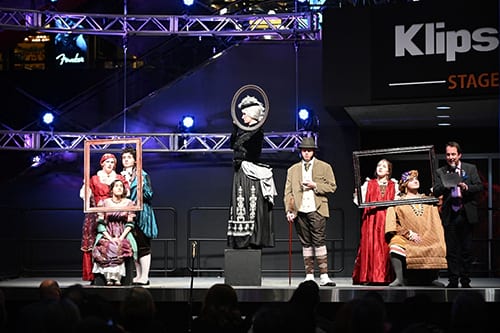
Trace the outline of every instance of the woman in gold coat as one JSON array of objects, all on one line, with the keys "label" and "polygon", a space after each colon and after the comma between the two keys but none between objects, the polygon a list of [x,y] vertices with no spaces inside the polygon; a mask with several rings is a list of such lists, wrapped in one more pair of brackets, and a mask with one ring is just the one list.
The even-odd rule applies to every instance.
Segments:
[{"label": "woman in gold coat", "polygon": [[[438,270],[447,268],[446,257],[446,248],[443,229],[437,206],[429,203],[419,203],[415,204],[403,204],[387,208],[385,230],[390,252],[391,262],[397,278],[388,286],[396,287],[405,285],[408,281],[409,273],[413,276],[418,276],[416,284],[432,284],[438,286],[442,285],[436,280]],[[417,170],[412,170],[404,172],[399,182],[400,200],[409,199],[425,198],[424,194],[419,193],[420,184]]]}]

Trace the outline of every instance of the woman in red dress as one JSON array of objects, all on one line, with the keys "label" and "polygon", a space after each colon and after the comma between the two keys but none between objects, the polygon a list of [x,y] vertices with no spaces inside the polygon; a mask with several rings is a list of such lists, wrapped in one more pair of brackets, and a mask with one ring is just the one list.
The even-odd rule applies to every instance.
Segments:
[{"label": "woman in red dress", "polygon": [[[352,274],[353,284],[357,285],[362,284],[387,285],[394,279],[390,261],[388,246],[385,240],[385,223],[387,207],[373,207],[365,207],[362,214],[362,222],[360,235],[360,243]],[[374,179],[367,179],[361,188],[363,202],[386,201],[390,201],[395,200],[397,193],[397,180],[391,179],[392,169],[392,163],[386,159],[382,159],[377,164]],[[355,192],[354,200],[357,205],[357,196]]]},{"label": "woman in red dress", "polygon": [[[117,161],[116,157],[110,153],[106,153],[101,156],[100,163],[101,169],[94,175],[90,178],[89,187],[90,191],[89,195],[91,207],[96,207],[98,203],[106,198],[110,197],[110,185],[115,179],[119,179],[123,181],[128,190],[128,183],[123,176],[115,172]],[[97,213],[87,213],[85,216],[84,223],[82,229],[82,234],[81,249],[83,253],[82,276],[82,280],[87,281],[93,281],[94,277],[92,271],[92,250],[96,239],[97,231]],[[80,192],[80,196],[83,200],[85,186],[82,186]]]}]

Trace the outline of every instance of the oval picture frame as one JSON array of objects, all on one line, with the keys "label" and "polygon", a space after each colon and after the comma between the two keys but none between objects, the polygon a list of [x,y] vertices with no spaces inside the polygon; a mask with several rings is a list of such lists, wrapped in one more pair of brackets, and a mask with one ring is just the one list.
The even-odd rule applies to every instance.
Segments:
[{"label": "oval picture frame", "polygon": [[[269,101],[268,97],[265,92],[262,88],[256,85],[252,84],[248,84],[243,86],[237,90],[233,97],[231,104],[231,116],[234,124],[241,129],[246,131],[250,131],[255,130],[259,128],[263,125],[267,118],[269,113]],[[253,96],[263,103],[265,109],[263,119],[256,124],[251,126],[247,126],[241,123],[240,119],[237,115],[237,106],[240,102],[243,97],[240,96],[245,93],[248,95]],[[258,93],[261,98],[248,93],[249,91],[253,91]]]}]

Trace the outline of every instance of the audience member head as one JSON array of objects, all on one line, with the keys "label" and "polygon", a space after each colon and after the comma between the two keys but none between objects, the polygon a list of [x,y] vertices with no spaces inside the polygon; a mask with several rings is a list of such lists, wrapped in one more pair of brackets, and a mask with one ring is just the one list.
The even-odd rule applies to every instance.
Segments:
[{"label": "audience member head", "polygon": [[312,312],[314,312],[320,302],[319,290],[319,286],[316,282],[311,280],[301,282],[295,290],[292,296],[289,301],[290,304],[296,308],[300,308]]},{"label": "audience member head", "polygon": [[63,297],[72,301],[77,305],[79,306],[83,304],[86,300],[86,293],[82,285],[78,283],[71,285],[64,289],[63,290],[62,295]]},{"label": "audience member head", "polygon": [[149,290],[143,287],[132,287],[129,292],[121,304],[120,308],[120,312],[123,319],[128,321],[143,320],[148,320],[153,319],[156,313],[156,306],[153,298]]},{"label": "audience member head", "polygon": [[221,325],[225,325],[227,321],[231,322],[241,320],[241,314],[239,309],[238,298],[236,292],[232,286],[222,283],[215,284],[210,287],[206,294],[202,305],[200,317],[201,317],[205,320],[214,321],[215,324]]},{"label": "audience member head", "polygon": [[61,300],[48,304],[47,309],[45,313],[44,319],[44,323],[45,331],[53,333],[60,333],[73,332],[76,326],[81,319],[79,308],[71,301],[65,299],[61,299]]},{"label": "audience member head", "polygon": [[57,281],[50,279],[46,279],[41,282],[39,286],[39,293],[40,299],[47,300],[60,300],[62,292]]}]

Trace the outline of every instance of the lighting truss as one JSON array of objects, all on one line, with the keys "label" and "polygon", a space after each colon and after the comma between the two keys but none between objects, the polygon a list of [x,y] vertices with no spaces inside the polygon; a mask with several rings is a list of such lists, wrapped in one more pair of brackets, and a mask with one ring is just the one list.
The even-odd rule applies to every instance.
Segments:
[{"label": "lighting truss", "polygon": [[[219,152],[223,153],[232,152],[230,145],[230,133],[215,134],[175,133],[90,133],[35,131],[10,131],[1,130],[0,135],[0,150],[16,150],[56,152],[66,151],[73,152],[84,152],[84,140],[110,139],[141,138],[143,152],[159,152],[163,153],[184,152],[188,153],[207,152]],[[300,132],[272,132],[264,134],[263,153],[293,151],[301,140],[303,136],[317,135],[316,133]],[[91,147],[96,150],[110,150],[106,145]]]},{"label": "lighting truss", "polygon": [[209,15],[205,16],[175,15],[131,15],[66,13],[18,9],[0,8],[0,29],[7,30],[18,30],[35,31],[47,33],[72,33],[98,35],[116,35],[120,36],[129,35],[164,36],[170,35],[183,36],[238,36],[251,38],[265,36],[283,40],[298,39],[316,40],[320,39],[319,17],[317,12],[266,14],[232,15]]}]

